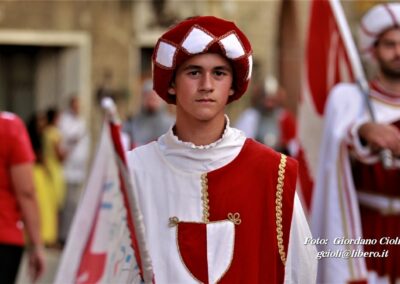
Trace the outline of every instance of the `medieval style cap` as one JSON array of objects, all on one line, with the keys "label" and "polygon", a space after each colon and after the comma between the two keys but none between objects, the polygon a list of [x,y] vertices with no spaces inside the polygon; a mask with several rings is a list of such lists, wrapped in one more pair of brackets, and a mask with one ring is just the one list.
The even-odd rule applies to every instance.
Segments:
[{"label": "medieval style cap", "polygon": [[400,3],[388,3],[375,6],[368,11],[363,17],[361,21],[359,32],[359,41],[361,52],[368,57],[371,50],[381,34],[387,30],[394,27],[400,27]]},{"label": "medieval style cap", "polygon": [[211,16],[202,16],[188,19],[181,22],[173,27],[161,36],[157,43],[152,57],[153,65],[153,71],[154,91],[168,103],[175,104],[175,96],[168,95],[168,89],[178,66],[191,57],[198,54],[207,53],[219,53],[231,62],[234,73],[233,86],[235,93],[229,97],[228,103],[241,97],[247,89],[252,70],[252,51],[250,42],[234,23]]}]

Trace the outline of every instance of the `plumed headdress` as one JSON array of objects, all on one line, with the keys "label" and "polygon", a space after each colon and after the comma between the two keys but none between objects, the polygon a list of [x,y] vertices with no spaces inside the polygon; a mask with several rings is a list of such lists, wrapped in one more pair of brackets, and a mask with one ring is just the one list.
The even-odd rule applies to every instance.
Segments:
[{"label": "plumed headdress", "polygon": [[153,65],[153,73],[154,91],[168,103],[175,104],[175,96],[168,95],[168,89],[174,76],[176,69],[186,60],[195,55],[205,53],[216,53],[220,54],[229,60],[232,64],[234,75],[234,94],[229,97],[228,103],[241,97],[247,89],[252,70],[252,52],[251,45],[248,39],[234,23],[211,16],[202,16],[188,19],[181,22],[173,27],[161,36],[157,43],[152,57]]}]

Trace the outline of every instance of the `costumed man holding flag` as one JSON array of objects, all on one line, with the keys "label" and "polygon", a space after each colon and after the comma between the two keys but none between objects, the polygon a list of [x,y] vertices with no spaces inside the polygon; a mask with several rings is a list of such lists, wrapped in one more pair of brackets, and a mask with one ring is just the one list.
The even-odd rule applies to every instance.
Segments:
[{"label": "costumed man holding flag", "polygon": [[[369,10],[361,20],[360,31],[360,42],[361,52],[371,60],[375,60],[378,66],[378,71],[375,77],[370,83],[370,90],[368,96],[364,95],[358,85],[341,83],[333,88],[327,101],[323,141],[321,148],[320,164],[315,187],[312,211],[312,224],[314,237],[329,239],[329,245],[320,247],[326,250],[349,252],[348,257],[327,258],[320,260],[318,280],[322,283],[379,283],[394,283],[400,281],[400,238],[400,130],[400,3],[392,3],[378,5]],[[393,159],[388,167],[381,160],[381,152],[390,150]]]},{"label": "costumed man holding flag", "polygon": [[176,105],[176,124],[156,141],[137,148],[127,154],[128,163],[134,189],[143,217],[147,245],[153,266],[155,283],[316,283],[316,251],[314,245],[304,245],[305,240],[311,240],[310,232],[298,197],[295,191],[297,172],[296,161],[244,136],[243,132],[231,127],[224,107],[242,96],[246,90],[251,76],[252,62],[252,50],[249,40],[234,23],[214,17],[205,16],[187,19],[174,26],[159,38],[153,56],[153,71],[154,89],[166,102]]}]

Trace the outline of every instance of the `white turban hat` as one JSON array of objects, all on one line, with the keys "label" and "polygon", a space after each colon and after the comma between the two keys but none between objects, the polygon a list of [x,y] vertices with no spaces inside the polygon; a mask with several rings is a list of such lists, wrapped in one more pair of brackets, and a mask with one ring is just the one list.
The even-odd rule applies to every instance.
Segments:
[{"label": "white turban hat", "polygon": [[391,28],[396,27],[400,27],[400,3],[388,3],[375,6],[369,10],[366,13],[361,20],[359,31],[359,44],[361,53],[368,58],[371,54],[371,51],[375,43],[383,32]]}]

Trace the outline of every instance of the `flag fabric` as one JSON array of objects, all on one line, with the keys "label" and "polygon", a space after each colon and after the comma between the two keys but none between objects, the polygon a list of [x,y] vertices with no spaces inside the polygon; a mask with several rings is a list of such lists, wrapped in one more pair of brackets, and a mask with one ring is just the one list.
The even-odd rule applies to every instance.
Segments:
[{"label": "flag fabric", "polygon": [[315,177],[318,161],[320,142],[320,138],[322,133],[324,109],[325,105],[330,89],[336,84],[340,82],[352,81],[352,73],[351,68],[338,27],[329,0],[315,0],[310,3],[310,18],[306,45],[305,64],[304,62],[303,92],[299,109],[299,136],[304,149],[305,160],[307,160],[310,168],[311,176]]},{"label": "flag fabric", "polygon": [[298,133],[300,150],[296,156],[299,162],[300,178],[300,190],[303,204],[310,218],[311,203],[313,196],[314,186],[317,170],[319,160],[321,140],[322,135],[325,104],[330,90],[334,85],[338,83],[352,80],[352,73],[342,38],[331,7],[329,0],[315,0],[310,2],[309,20],[307,33],[305,58],[303,68],[303,72],[302,97],[299,105],[298,126]]},{"label": "flag fabric", "polygon": [[341,35],[329,0],[312,1],[307,47],[306,52],[307,80],[308,90],[311,97],[315,112],[320,116],[323,116],[326,100],[329,92],[334,85],[340,82],[349,81],[353,81],[351,67],[345,48],[345,44]]},{"label": "flag fabric", "polygon": [[[135,207],[133,193],[129,188],[131,184],[127,172],[124,153],[120,139],[120,126],[112,122],[104,124],[98,148],[84,194],[78,207],[62,257],[55,283],[144,283],[152,283],[151,263],[145,249],[140,247],[143,243],[143,237],[138,237],[138,233],[143,234],[143,227],[136,221],[142,217]],[[134,217],[132,213],[139,215]]]},{"label": "flag fabric", "polygon": [[[328,97],[336,83],[351,82],[363,76],[361,64],[342,9],[338,0],[314,0],[311,4],[310,20],[307,47],[306,51],[304,95],[301,106],[300,133],[307,158],[310,162],[315,182],[310,215],[312,233],[314,238],[328,240],[323,244],[318,246],[318,250],[328,256],[319,260],[318,283],[362,283],[366,281],[367,274],[364,258],[346,257],[348,252],[362,250],[362,246],[357,243],[348,244],[347,240],[355,240],[362,237],[360,218],[356,193],[352,185],[350,164],[347,146],[339,133],[344,133],[352,118],[344,116],[341,111],[347,103],[358,98],[350,98],[344,95],[338,98]],[[329,111],[326,110],[327,101],[330,106]],[[307,137],[312,137],[315,141],[307,140]],[[334,256],[340,253],[346,256]],[[340,239],[346,240],[340,243]]]},{"label": "flag fabric", "polygon": [[302,97],[299,105],[298,126],[298,135],[301,147],[301,151],[298,158],[299,162],[302,202],[310,218],[311,202],[313,196],[314,186],[317,170],[319,160],[321,139],[323,130],[323,124],[325,104],[330,90],[336,83],[347,81],[351,81],[352,77],[351,69],[335,18],[329,2],[329,0],[315,0],[310,2],[309,19],[303,68],[302,91]]}]

